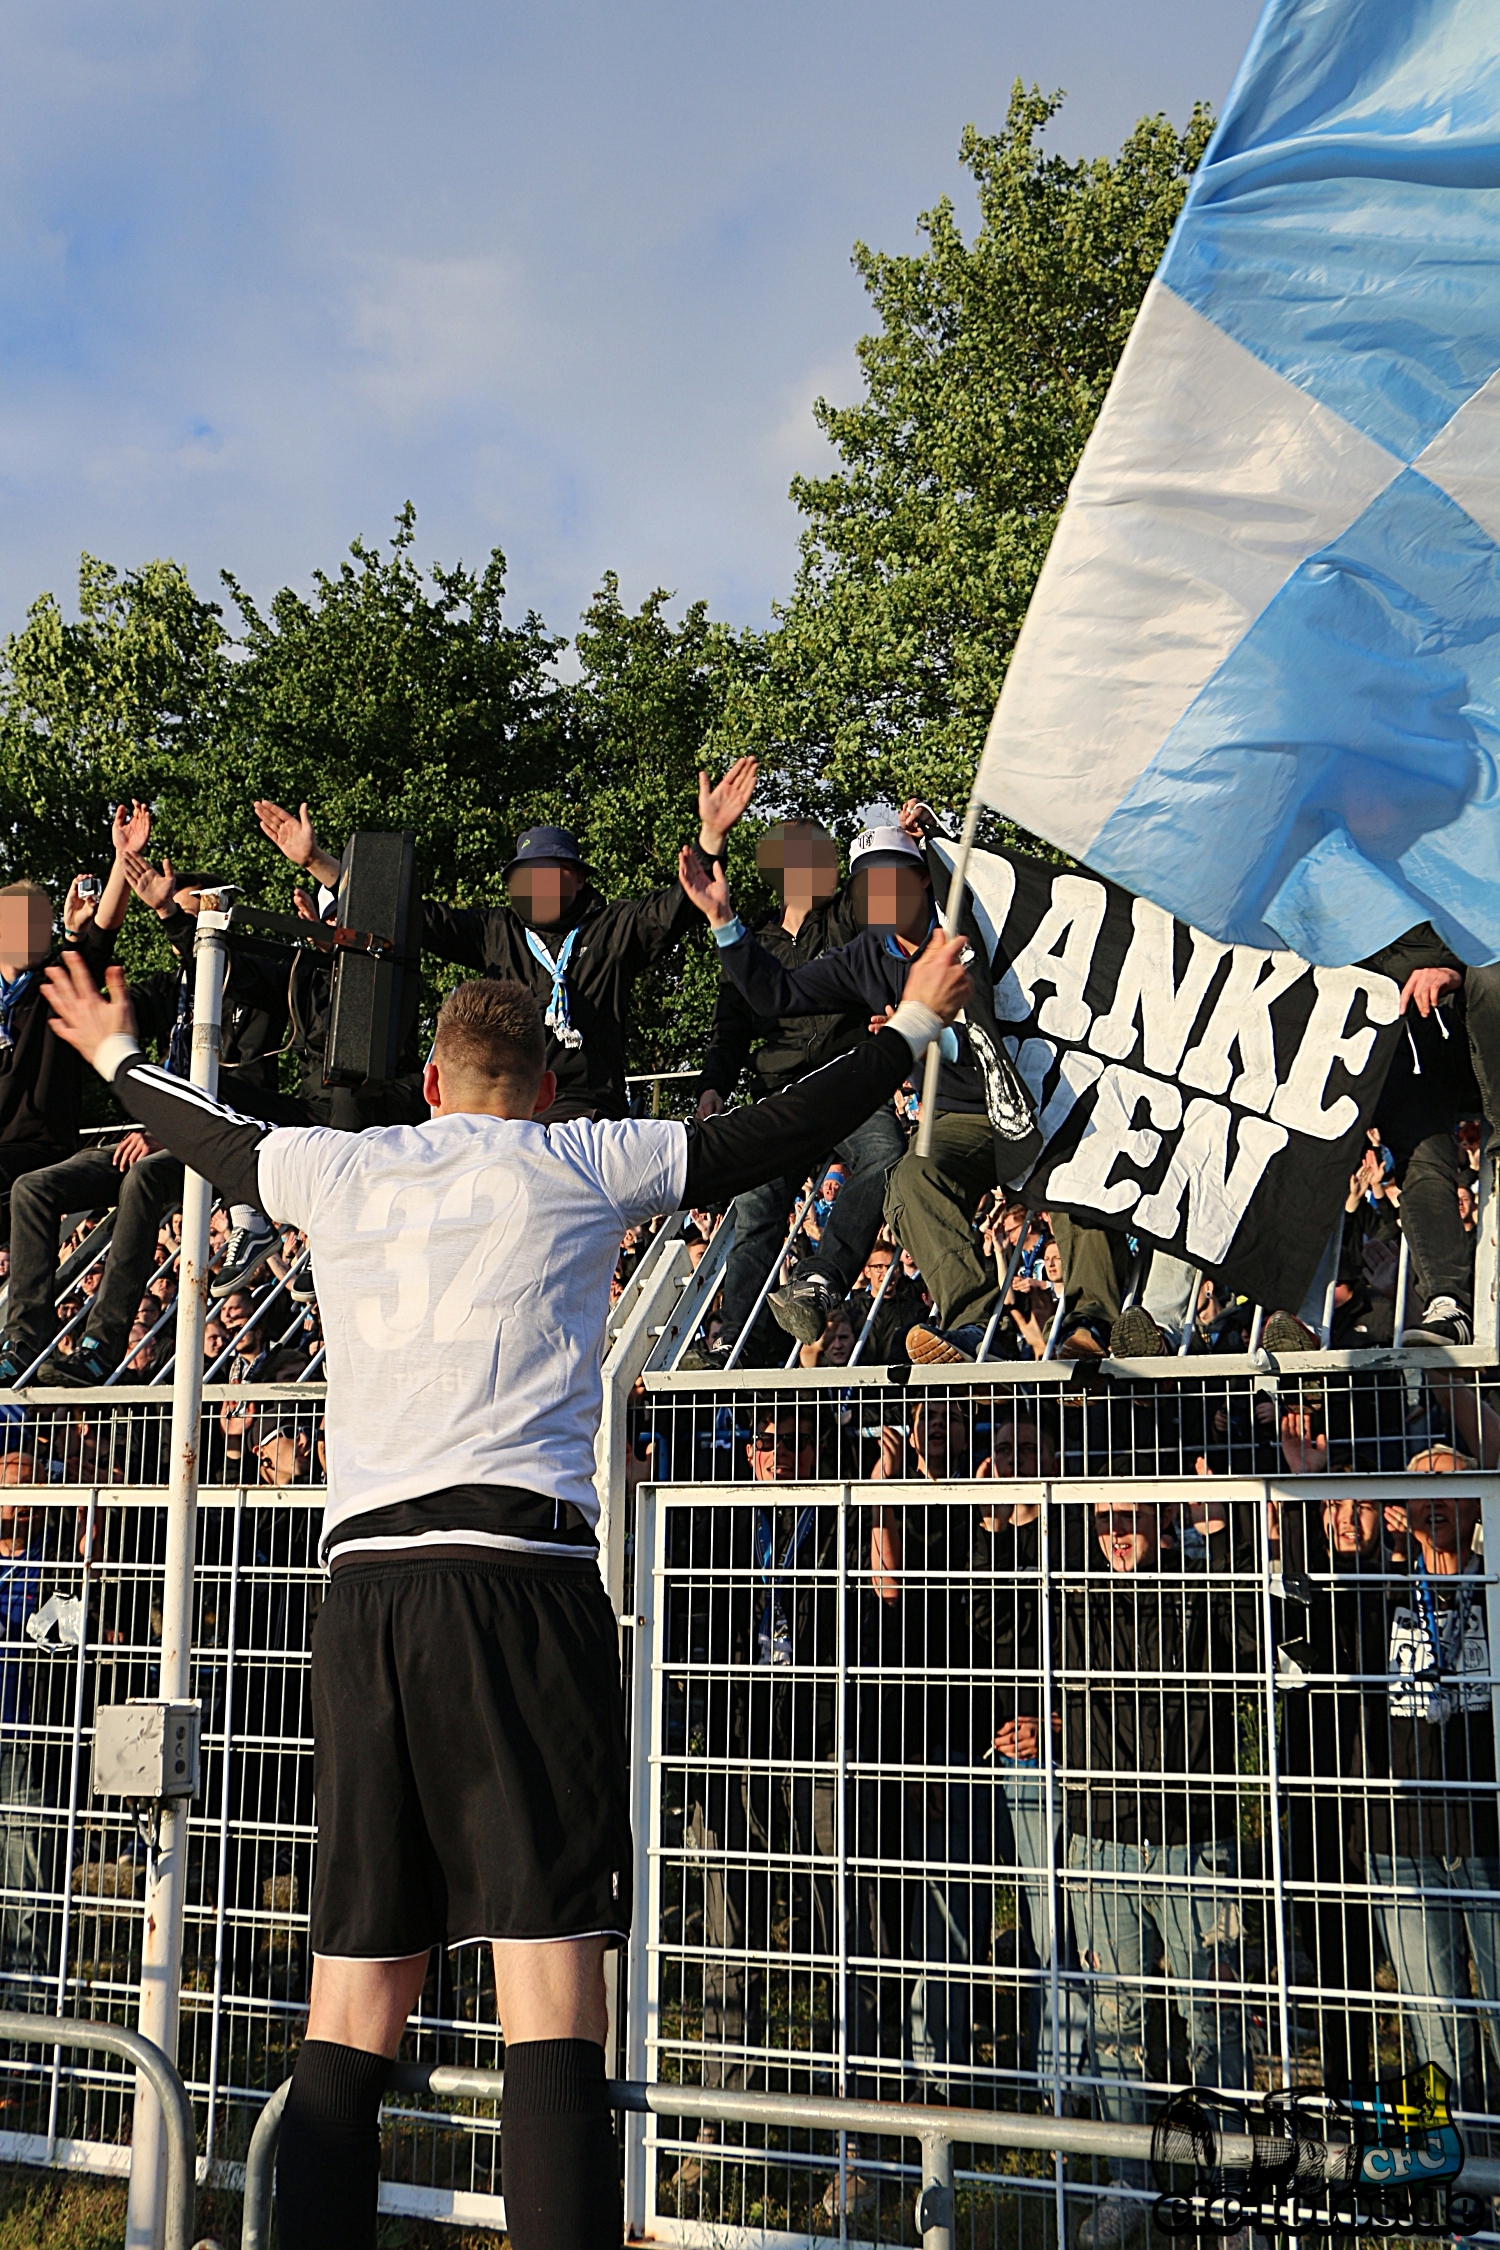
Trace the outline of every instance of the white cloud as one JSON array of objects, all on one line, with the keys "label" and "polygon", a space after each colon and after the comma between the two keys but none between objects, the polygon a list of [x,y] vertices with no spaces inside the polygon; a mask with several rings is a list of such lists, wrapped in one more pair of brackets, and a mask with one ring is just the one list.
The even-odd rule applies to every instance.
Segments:
[{"label": "white cloud", "polygon": [[382,412],[398,422],[513,385],[552,340],[530,306],[522,271],[506,257],[476,255],[427,260],[409,256],[389,256],[369,261],[349,294],[350,339],[363,361],[361,386]]}]

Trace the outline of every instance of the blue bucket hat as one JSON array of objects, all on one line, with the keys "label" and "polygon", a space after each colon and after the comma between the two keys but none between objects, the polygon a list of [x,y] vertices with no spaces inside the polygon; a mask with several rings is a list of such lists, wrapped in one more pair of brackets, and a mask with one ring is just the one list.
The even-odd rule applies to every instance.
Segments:
[{"label": "blue bucket hat", "polygon": [[502,871],[507,880],[516,867],[536,863],[571,862],[584,869],[583,856],[574,835],[561,827],[545,825],[531,828],[518,834],[515,854]]}]

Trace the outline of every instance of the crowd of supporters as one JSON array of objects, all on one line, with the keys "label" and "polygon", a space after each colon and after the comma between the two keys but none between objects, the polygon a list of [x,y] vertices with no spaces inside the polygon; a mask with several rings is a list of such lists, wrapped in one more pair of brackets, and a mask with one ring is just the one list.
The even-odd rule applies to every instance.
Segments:
[{"label": "crowd of supporters", "polygon": [[[983,1361],[1084,1360],[1181,1352],[1242,1353],[1260,1342],[1278,1353],[1318,1350],[1324,1342],[1335,1351],[1393,1345],[1401,1264],[1401,1197],[1393,1154],[1372,1125],[1368,1150],[1350,1179],[1333,1262],[1315,1304],[1297,1311],[1257,1308],[1212,1276],[1197,1276],[1175,1320],[1145,1310],[1140,1297],[1154,1260],[1135,1237],[1082,1229],[997,1187],[980,1195],[967,1231],[972,1256],[995,1272],[994,1305],[969,1356]],[[753,1290],[735,1294],[729,1278],[715,1293],[702,1333],[681,1365],[711,1369],[730,1360],[743,1367],[843,1365],[855,1354],[870,1367],[936,1355],[922,1346],[938,1342],[934,1294],[895,1232],[881,1225],[846,1294],[821,1293],[819,1331],[794,1347],[772,1317],[771,1297],[791,1294],[799,1275],[823,1260],[836,1206],[849,1187],[847,1167],[836,1160],[797,1185]],[[1456,1269],[1472,1305],[1479,1202],[1477,1120],[1454,1120]],[[724,1213],[693,1212],[684,1238],[695,1267],[718,1232]],[[620,1295],[648,1245],[634,1229],[623,1241],[615,1294]],[[737,1211],[733,1263],[741,1241]]]},{"label": "crowd of supporters", "polygon": [[[1031,1207],[998,1185],[992,1074],[966,1026],[945,1033],[932,1152],[915,1148],[915,1083],[836,1146],[816,1180],[773,1180],[741,1197],[705,1352],[742,1366],[775,1365],[801,1346],[804,1364],[837,1363],[844,1328],[887,1249],[902,1266],[857,1350],[866,1363],[1145,1356],[1258,1342],[1277,1352],[1392,1342],[1398,1308],[1413,1339],[1463,1344],[1473,1336],[1475,1230],[1494,972],[1465,970],[1429,931],[1413,930],[1383,964],[1401,978],[1404,1034],[1343,1213],[1326,1214],[1338,1260],[1318,1303],[1246,1309],[1216,1283],[1128,1236]],[[635,978],[668,961],[700,911],[709,920],[721,968],[717,1004],[694,1096],[699,1120],[748,1092],[771,1096],[865,1038],[888,1013],[937,921],[924,846],[937,821],[917,800],[854,842],[844,875],[834,839],[813,821],[780,821],[761,838],[756,856],[780,903],[750,930],[735,912],[722,868],[725,838],[751,803],[756,762],[742,758],[716,786],[700,777],[698,842],[682,851],[677,881],[638,899],[608,902],[595,891],[576,840],[560,827],[523,831],[505,871],[510,902],[483,910],[424,902],[424,946],[477,972],[527,980],[545,1005],[557,1117],[626,1114],[625,1039]],[[82,1146],[78,1058],[47,1032],[40,972],[54,953],[53,903],[37,884],[0,890],[0,1227],[9,1260],[0,1389],[49,1377],[74,1386],[151,1378],[162,1363],[182,1168],[138,1130]],[[324,1084],[330,957],[236,933],[229,949],[220,1044],[223,1091],[251,1115],[345,1129],[416,1121],[424,1114],[411,1006],[394,1078],[354,1088]],[[186,1072],[193,1045],[192,937],[210,870],[180,871],[150,858],[151,810],[138,802],[115,814],[108,878],[78,876],[61,908],[61,937],[101,970],[133,901],[157,918],[176,965],[129,988],[142,1038],[168,1071]],[[319,842],[309,813],[257,802],[258,825],[309,880],[292,893],[302,919],[329,920],[340,863]],[[216,1293],[223,1302],[280,1250],[268,1218],[247,1206],[225,1213]],[[109,1215],[108,1252],[59,1276],[79,1229]],[[258,1325],[233,1359],[279,1354],[295,1340]],[[696,1214],[689,1248],[699,1256],[722,1214]],[[287,1055],[299,1085],[289,1094],[278,1069]]]},{"label": "crowd of supporters", "polygon": [[[826,1958],[841,1911],[861,1968],[848,1982],[849,2091],[909,2088],[974,2099],[985,1981],[1008,1943],[1021,1990],[1014,2063],[1119,2120],[1147,2115],[1144,2087],[1174,2075],[1248,2091],[1266,2058],[1267,1815],[1251,1817],[1245,1716],[1273,1680],[1293,1969],[1320,2074],[1344,2085],[1384,2066],[1377,1992],[1399,1994],[1398,2060],[1440,2064],[1471,2111],[1500,2111],[1487,2048],[1500,2015],[1500,1862],[1482,1530],[1464,1476],[1500,1466],[1500,1418],[1469,1374],[1375,1367],[1316,1374],[1316,1351],[1471,1340],[1486,1075],[1467,971],[1417,934],[1405,987],[1409,1038],[1330,1237],[1316,1302],[1262,1308],[1131,1238],[1031,1204],[999,1184],[979,1065],[959,1040],[944,1055],[935,1151],[918,1155],[914,1083],[834,1149],[808,1179],[771,1181],[723,1211],[689,1213],[686,1256],[715,1274],[678,1365],[695,1388],[640,1393],[629,1411],[627,1485],[885,1485],[838,1566],[836,1509],[799,1499],[682,1516],[675,1534],[724,1578],[684,1610],[667,1663],[712,1645],[732,1668],[708,1690],[681,1686],[673,1722],[721,1763],[683,1785],[681,1914],[709,1953],[696,2016],[709,2083],[742,2083],[763,2066],[769,1973],[752,1956],[779,1910],[798,1945]],[[752,760],[702,792],[679,881],[632,902],[601,899],[568,832],[540,827],[519,837],[503,908],[426,907],[425,944],[475,972],[527,980],[544,1000],[561,1117],[626,1114],[625,1034],[632,983],[707,914],[724,971],[695,1114],[780,1090],[871,1033],[935,924],[920,805],[861,837],[843,878],[834,841],[812,822],[780,822],[759,849],[782,906],[747,931],[723,884],[723,837],[750,803]],[[134,1128],[81,1135],[79,1073],[46,1030],[37,978],[54,942],[51,901],[24,884],[0,894],[0,1195],[5,1221],[0,1486],[150,1486],[164,1483],[181,1241],[181,1167]],[[307,1243],[248,1206],[214,1210],[205,1379],[201,1475],[211,1486],[318,1487],[323,1460],[316,1387],[323,1345]],[[421,1117],[411,1038],[390,1081],[353,1090],[323,1086],[329,974],[318,957],[236,940],[225,987],[225,1090],[253,1115],[351,1130]],[[169,1071],[191,1055],[193,922],[213,873],[153,864],[146,807],[117,814],[108,880],[69,888],[62,936],[102,969],[133,896],[161,921],[177,967],[131,988],[144,1038]],[[6,1896],[43,1889],[23,1666],[6,1657],[0,1775]],[[43,1606],[26,1505],[0,1508],[5,1648],[17,1647]],[[260,826],[318,885],[295,892],[304,918],[328,918],[337,867],[307,816],[263,803]],[[1326,1475],[1332,1496],[1266,1515],[1206,1479]],[[719,1372],[826,1369],[814,1390],[714,1389]],[[1141,2223],[1128,2195],[1095,2212],[1083,2250],[1109,2250]],[[1362,1501],[1355,1478],[1420,1476],[1408,1501]],[[823,1773],[836,1733],[861,1776],[842,1803]],[[860,1872],[840,1903],[827,1868],[838,1823]],[[5,1968],[37,1962],[33,1924],[9,1912]],[[623,1239],[615,1294],[629,1290],[653,1237],[634,1229]],[[775,1852],[804,1855],[816,1872],[776,1901]],[[1068,1361],[1081,1380],[1044,1396],[1023,1370]],[[953,1388],[902,1388],[912,1361],[954,1369]],[[1014,1921],[996,1923],[997,1869],[1013,1872]],[[1150,1485],[1200,1479],[1203,1498],[1162,1500]],[[838,1382],[851,1366],[898,1371],[884,1386]],[[927,1492],[973,1480],[997,1487],[994,1500]],[[1164,2034],[1150,2007],[1159,1978],[1178,2020]],[[677,2174],[679,2199],[706,2177],[693,2158]],[[850,1654],[844,1680],[826,1678],[835,1642]],[[149,1611],[118,1628],[149,1647]],[[1068,1501],[1070,1478],[1115,1495]]]}]

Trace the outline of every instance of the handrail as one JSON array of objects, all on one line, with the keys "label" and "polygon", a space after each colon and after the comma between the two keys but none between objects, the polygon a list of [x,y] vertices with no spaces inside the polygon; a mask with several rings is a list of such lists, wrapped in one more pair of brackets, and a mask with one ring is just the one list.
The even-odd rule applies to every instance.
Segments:
[{"label": "handrail", "polygon": [[17,2011],[0,2011],[0,2039],[56,2047],[103,2050],[131,2062],[151,2083],[167,2126],[167,2196],[163,2250],[192,2250],[196,2184],[196,2132],[187,2093],[177,2069],[159,2047],[126,2027],[80,2019],[43,2016]]},{"label": "handrail", "polygon": [[[610,2080],[606,2089],[610,2107],[621,2111],[728,2122],[811,2127],[916,2140],[922,2147],[922,2190],[919,2207],[924,2250],[953,2250],[952,2145],[962,2143],[1150,2162],[1155,2128],[1066,2117],[722,2090],[693,2085]],[[275,2154],[290,2078],[277,2088],[261,2112],[246,2155],[241,2250],[269,2250],[269,2218]],[[394,2063],[387,2082],[388,2090],[469,2099],[499,2099],[503,2096],[504,2071],[419,2063]],[[1500,2161],[1466,2157],[1461,2177],[1466,2188],[1480,2196],[1500,2193]],[[1223,2134],[1219,2141],[1221,2163],[1248,2171],[1258,2150],[1254,2136]],[[1347,2143],[1328,2142],[1327,2177],[1339,2178],[1347,2155]]]}]

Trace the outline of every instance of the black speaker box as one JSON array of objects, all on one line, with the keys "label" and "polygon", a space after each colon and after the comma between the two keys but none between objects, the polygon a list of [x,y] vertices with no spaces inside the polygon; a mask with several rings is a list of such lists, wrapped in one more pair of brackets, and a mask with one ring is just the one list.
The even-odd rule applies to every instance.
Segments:
[{"label": "black speaker box", "polygon": [[345,849],[335,901],[338,925],[384,940],[396,948],[393,956],[342,948],[335,956],[324,1074],[325,1084],[350,1086],[394,1077],[401,1051],[415,1024],[420,994],[420,947],[422,904],[416,881],[413,833],[355,832]]}]

